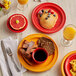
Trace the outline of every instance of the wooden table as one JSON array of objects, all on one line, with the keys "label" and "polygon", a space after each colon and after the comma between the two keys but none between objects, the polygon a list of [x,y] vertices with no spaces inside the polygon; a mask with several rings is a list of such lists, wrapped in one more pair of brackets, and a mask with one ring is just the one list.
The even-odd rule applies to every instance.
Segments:
[{"label": "wooden table", "polygon": [[[11,12],[7,15],[0,18],[0,39],[6,38],[6,37],[10,36],[15,39],[18,39],[19,41],[23,38],[30,34],[38,33],[42,33],[36,29],[33,25],[31,21],[31,15],[32,11],[35,7],[36,6],[42,2],[34,2],[33,0],[29,0],[27,7],[26,9],[25,7],[25,11],[22,12],[16,11],[16,7],[17,3],[16,0],[11,0],[14,2]],[[24,76],[62,76],[61,71],[61,62],[64,56],[71,51],[72,51],[76,50],[76,37],[74,40],[72,46],[68,47],[62,47],[60,43],[60,40],[62,36],[63,29],[62,29],[56,33],[52,34],[46,34],[49,36],[53,39],[54,39],[54,40],[58,46],[59,50],[59,57],[55,65],[53,66],[55,67],[53,67],[49,70],[45,72],[39,73],[35,73],[28,71],[24,73]],[[7,20],[10,15],[11,15],[15,13],[21,13],[23,14],[27,17],[28,21],[28,26],[27,28],[24,32],[20,33],[14,33],[9,30],[6,25]],[[50,2],[55,3],[62,7],[66,14],[67,19],[66,20],[65,26],[69,24],[73,24],[76,25],[76,0],[47,0],[43,2]],[[2,76],[1,73],[0,71],[0,76]]]}]

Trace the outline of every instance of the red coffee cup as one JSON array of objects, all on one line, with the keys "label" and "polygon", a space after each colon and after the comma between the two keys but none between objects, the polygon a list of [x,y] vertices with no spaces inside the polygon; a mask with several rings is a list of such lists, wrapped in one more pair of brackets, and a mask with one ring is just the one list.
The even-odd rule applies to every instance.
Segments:
[{"label": "red coffee cup", "polygon": [[32,59],[33,57],[34,62],[40,64],[38,63],[42,63],[46,61],[48,57],[48,53],[45,49],[41,48],[38,48],[34,50],[32,54]]}]

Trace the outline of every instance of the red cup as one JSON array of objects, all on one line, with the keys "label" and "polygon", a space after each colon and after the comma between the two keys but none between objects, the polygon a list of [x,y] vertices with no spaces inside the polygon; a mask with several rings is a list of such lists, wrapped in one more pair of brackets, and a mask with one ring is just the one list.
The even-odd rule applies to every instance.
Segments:
[{"label": "red cup", "polygon": [[38,48],[34,50],[32,54],[32,59],[33,57],[34,62],[39,64],[45,62],[46,61],[48,57],[48,53],[45,49],[41,48]]}]

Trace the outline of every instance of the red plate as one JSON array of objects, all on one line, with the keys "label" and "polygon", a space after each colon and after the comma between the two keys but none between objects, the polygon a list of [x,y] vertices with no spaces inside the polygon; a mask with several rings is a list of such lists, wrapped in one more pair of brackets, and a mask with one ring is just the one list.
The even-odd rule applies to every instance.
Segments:
[{"label": "red plate", "polygon": [[[35,27],[42,32],[47,33],[54,33],[60,30],[64,25],[66,20],[66,16],[65,13],[61,7],[53,3],[43,3],[39,5],[33,10],[32,15],[32,21]],[[37,17],[37,13],[41,10],[43,9],[51,9],[55,11],[58,15],[58,19],[54,27],[50,29],[46,29],[40,26],[39,21]]]},{"label": "red plate", "polygon": [[[7,21],[7,27],[13,32],[18,33],[22,32],[27,28],[28,22],[25,16],[21,14],[15,14],[11,16],[10,16]],[[26,20],[26,24],[24,28],[20,30],[16,30],[12,29],[9,23],[10,18],[15,15],[22,15],[25,19]]]},{"label": "red plate", "polygon": [[68,76],[72,76],[70,72],[71,66],[70,67],[70,62],[74,59],[76,59],[76,53],[71,55],[65,60],[64,68],[67,75]]}]

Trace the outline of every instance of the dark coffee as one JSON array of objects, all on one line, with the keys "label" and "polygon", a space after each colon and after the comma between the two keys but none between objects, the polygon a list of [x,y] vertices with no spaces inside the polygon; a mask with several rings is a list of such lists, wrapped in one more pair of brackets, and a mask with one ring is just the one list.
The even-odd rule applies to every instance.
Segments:
[{"label": "dark coffee", "polygon": [[46,52],[40,49],[36,51],[34,55],[35,60],[39,61],[43,61],[46,60],[47,56]]}]

